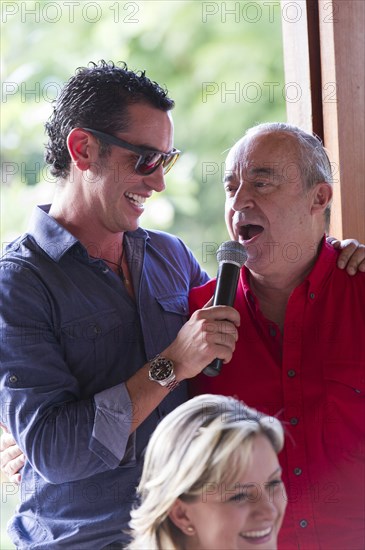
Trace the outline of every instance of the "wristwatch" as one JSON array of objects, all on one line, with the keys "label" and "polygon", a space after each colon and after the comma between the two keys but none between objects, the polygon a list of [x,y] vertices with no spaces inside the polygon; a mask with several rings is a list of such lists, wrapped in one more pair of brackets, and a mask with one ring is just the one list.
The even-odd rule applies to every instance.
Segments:
[{"label": "wristwatch", "polygon": [[150,363],[149,375],[149,379],[158,383],[162,386],[168,388],[171,392],[177,387],[179,383],[176,379],[176,376],[174,372],[174,365],[173,361],[162,356],[158,354]]}]

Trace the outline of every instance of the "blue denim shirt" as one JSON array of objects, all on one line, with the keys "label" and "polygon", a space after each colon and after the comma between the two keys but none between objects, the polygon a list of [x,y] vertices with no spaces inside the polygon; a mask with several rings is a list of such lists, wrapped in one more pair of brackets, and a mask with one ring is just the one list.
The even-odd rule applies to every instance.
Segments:
[{"label": "blue denim shirt", "polygon": [[136,301],[132,300],[120,280],[103,261],[91,258],[79,241],[47,214],[48,207],[36,207],[29,231],[10,245],[0,263],[2,296],[1,307],[1,421],[9,427],[28,459],[22,472],[21,502],[8,527],[13,542],[19,548],[84,550],[99,549],[114,541],[124,542],[129,516],[141,470],[144,451],[150,435],[161,418],[187,398],[185,383],[164,399],[158,408],[130,435],[132,405],[124,382],[144,364],[169,345],[188,316],[188,291],[208,279],[191,253],[179,239],[164,232],[139,230],[125,234],[124,244],[133,279]]}]

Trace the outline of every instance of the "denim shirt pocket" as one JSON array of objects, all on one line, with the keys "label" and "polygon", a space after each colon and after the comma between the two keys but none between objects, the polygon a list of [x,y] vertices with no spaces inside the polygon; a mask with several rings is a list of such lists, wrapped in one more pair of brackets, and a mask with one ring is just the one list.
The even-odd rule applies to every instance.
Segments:
[{"label": "denim shirt pocket", "polygon": [[188,295],[180,293],[178,294],[173,294],[156,296],[156,300],[160,307],[162,323],[161,329],[163,329],[168,338],[167,342],[169,343],[175,339],[178,332],[188,319],[189,312],[188,301]]},{"label": "denim shirt pocket", "polygon": [[[118,358],[116,341],[120,338],[121,324],[121,319],[115,310],[105,310],[95,314],[83,316],[72,320],[61,327],[61,343],[63,350],[65,359],[70,369],[79,382],[84,388],[88,388],[88,382],[92,383],[95,389],[96,381],[95,377],[100,373],[101,381],[105,380],[106,388],[120,382],[120,378],[113,379],[115,375],[113,367]],[[110,365],[110,374],[100,367]],[[103,387],[98,387],[98,391],[102,391]]]},{"label": "denim shirt pocket", "polygon": [[188,316],[188,299],[187,295],[179,293],[181,294],[171,294],[167,295],[157,296],[156,299],[165,312],[181,315]]}]

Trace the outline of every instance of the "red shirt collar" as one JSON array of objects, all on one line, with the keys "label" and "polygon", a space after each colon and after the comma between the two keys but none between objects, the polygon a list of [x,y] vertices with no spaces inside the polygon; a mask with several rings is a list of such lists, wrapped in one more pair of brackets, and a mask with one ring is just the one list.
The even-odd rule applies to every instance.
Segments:
[{"label": "red shirt collar", "polygon": [[[320,248],[318,257],[311,271],[304,280],[300,286],[307,285],[308,298],[312,294],[318,295],[325,284],[330,274],[336,265],[336,259],[339,253],[331,244],[327,243],[325,236],[324,236],[320,244]],[[252,307],[254,304],[256,310],[258,307],[257,300],[250,287],[249,278],[249,268],[243,267],[241,271],[240,280],[242,289],[248,304]]]}]

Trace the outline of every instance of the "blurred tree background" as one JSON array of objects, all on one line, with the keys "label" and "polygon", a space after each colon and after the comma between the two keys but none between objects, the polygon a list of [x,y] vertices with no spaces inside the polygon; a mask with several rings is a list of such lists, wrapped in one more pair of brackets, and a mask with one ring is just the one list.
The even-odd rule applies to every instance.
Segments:
[{"label": "blurred tree background", "polygon": [[[63,84],[74,72],[76,68],[101,59],[126,62],[132,70],[146,69],[148,77],[167,87],[176,104],[173,114],[175,123],[175,146],[185,152],[166,179],[167,191],[149,200],[142,221],[144,227],[166,230],[181,237],[212,276],[216,270],[215,249],[227,237],[224,221],[224,195],[221,183],[225,153],[249,126],[264,121],[285,120],[285,92],[282,47],[280,0],[264,0],[233,2],[208,2],[177,0],[116,1],[1,1],[1,60],[2,82],[1,113],[1,221],[2,247],[26,229],[28,219],[34,205],[51,202],[55,181],[42,161],[45,138],[43,124],[52,111],[52,100],[56,98]],[[2,495],[2,528],[0,546],[4,550],[12,547],[4,531],[4,523],[15,504],[19,490],[5,483]]]}]

